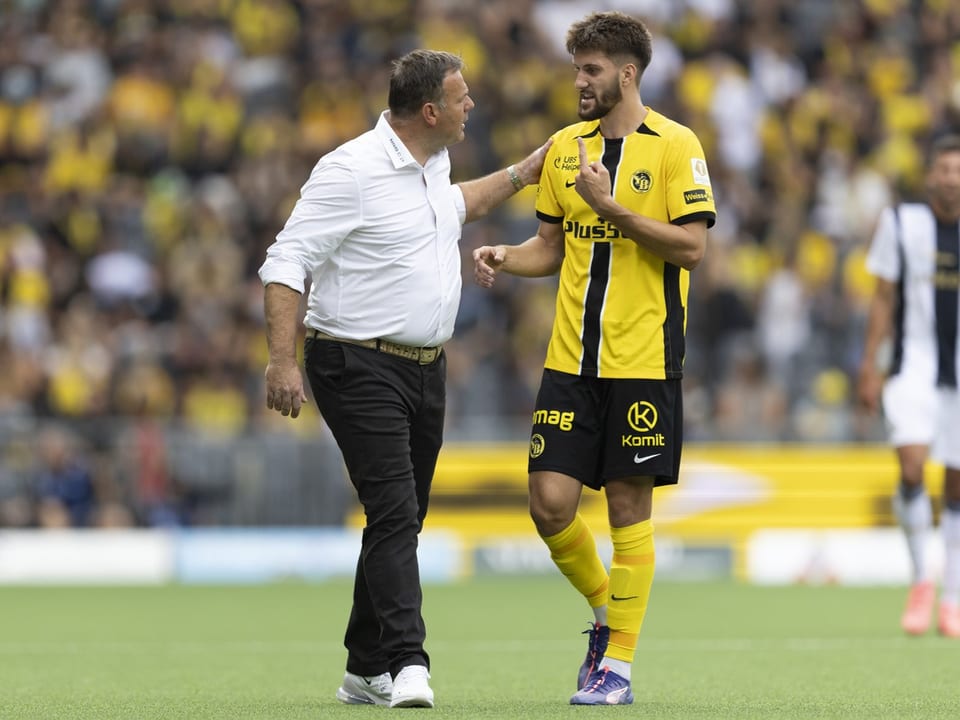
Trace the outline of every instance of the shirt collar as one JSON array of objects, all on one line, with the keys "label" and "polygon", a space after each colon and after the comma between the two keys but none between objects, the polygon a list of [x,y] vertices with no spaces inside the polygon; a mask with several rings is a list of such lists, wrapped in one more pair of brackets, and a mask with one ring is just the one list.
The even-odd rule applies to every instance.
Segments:
[{"label": "shirt collar", "polygon": [[384,110],[381,114],[375,128],[376,132],[393,163],[395,170],[410,165],[418,165],[418,163],[394,131],[387,120],[387,116],[388,110]]}]

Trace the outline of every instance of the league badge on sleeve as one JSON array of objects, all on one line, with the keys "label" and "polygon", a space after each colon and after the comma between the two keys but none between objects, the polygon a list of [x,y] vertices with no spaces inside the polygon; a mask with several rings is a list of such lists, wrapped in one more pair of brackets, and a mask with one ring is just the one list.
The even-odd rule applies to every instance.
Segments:
[{"label": "league badge on sleeve", "polygon": [[692,158],[691,161],[693,180],[695,184],[710,186],[711,184],[708,173],[706,162],[701,158]]}]

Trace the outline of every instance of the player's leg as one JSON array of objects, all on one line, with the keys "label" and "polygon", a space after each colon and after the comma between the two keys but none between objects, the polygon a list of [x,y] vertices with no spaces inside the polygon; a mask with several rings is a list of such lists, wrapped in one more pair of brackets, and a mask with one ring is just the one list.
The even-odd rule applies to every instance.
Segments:
[{"label": "player's leg", "polygon": [[656,484],[677,483],[682,443],[682,401],[679,381],[656,381],[624,380],[609,382],[605,405],[606,440],[602,473],[606,479],[605,486],[613,551],[610,573],[608,613],[610,640],[598,670],[588,678],[586,686],[571,698],[571,704],[626,704],[632,702],[631,668],[651,591],[655,567],[655,552],[651,517],[653,489]]},{"label": "player's leg", "polygon": [[[586,599],[591,607],[597,609],[606,605],[608,580],[607,573],[599,557],[593,534],[577,510],[583,485],[575,478],[556,472],[542,471],[530,473],[529,482],[530,513],[539,534],[551,552],[551,558],[561,572]],[[596,617],[597,622],[606,618]]]},{"label": "player's leg", "polygon": [[938,621],[938,629],[942,635],[954,638],[960,638],[960,467],[947,466],[945,474],[944,491],[940,525],[945,547],[943,583]]},{"label": "player's leg", "polygon": [[940,529],[944,544],[944,565],[942,595],[938,620],[938,631],[947,637],[960,638],[960,393],[956,389],[940,388],[937,393],[938,405],[936,434],[931,450],[931,457],[944,466],[943,505],[940,520]]},{"label": "player's leg", "polygon": [[548,471],[532,472],[529,479],[530,511],[537,530],[550,552],[551,558],[560,571],[580,594],[584,597],[594,613],[594,621],[585,633],[589,635],[587,653],[578,673],[577,688],[581,688],[587,677],[597,666],[606,649],[609,636],[607,621],[607,600],[608,578],[607,570],[599,556],[593,534],[577,510],[583,484],[570,476]]},{"label": "player's leg", "polygon": [[893,509],[904,536],[911,565],[911,585],[901,620],[901,627],[909,634],[923,634],[928,630],[935,601],[935,587],[928,568],[927,547],[932,527],[931,502],[924,485],[924,469],[935,428],[937,402],[935,389],[904,374],[890,379],[884,386],[882,400],[890,441],[895,448],[900,472],[899,484],[893,496]]},{"label": "player's leg", "polygon": [[653,479],[641,477],[608,481],[606,488],[613,552],[611,564],[608,612],[609,642],[599,664],[588,676],[583,686],[571,699],[571,704],[630,704],[633,700],[631,685],[631,670],[641,626],[644,618],[654,576],[655,560],[652,523],[650,519]]},{"label": "player's leg", "polygon": [[594,387],[596,380],[545,370],[539,391],[532,425],[529,465],[529,497],[531,517],[559,570],[585,599],[593,611],[594,621],[586,632],[589,637],[587,654],[578,673],[578,689],[603,655],[609,633],[606,623],[608,574],[598,554],[593,534],[577,511],[584,483],[599,488],[597,462],[600,452],[597,394]]},{"label": "player's leg", "polygon": [[924,467],[928,454],[928,446],[924,444],[911,444],[897,447],[896,452],[900,469],[900,482],[893,500],[894,511],[903,529],[911,562],[912,580],[914,584],[931,580],[926,557],[926,545],[932,524],[932,514],[930,500],[926,492],[924,482]]},{"label": "player's leg", "polygon": [[932,513],[930,500],[924,485],[924,466],[928,453],[928,446],[915,444],[896,448],[901,474],[901,480],[893,499],[893,508],[903,532],[911,564],[911,585],[901,620],[901,625],[905,632],[915,635],[924,634],[929,629],[935,598],[935,587],[929,572],[927,556],[927,544],[932,528]]}]

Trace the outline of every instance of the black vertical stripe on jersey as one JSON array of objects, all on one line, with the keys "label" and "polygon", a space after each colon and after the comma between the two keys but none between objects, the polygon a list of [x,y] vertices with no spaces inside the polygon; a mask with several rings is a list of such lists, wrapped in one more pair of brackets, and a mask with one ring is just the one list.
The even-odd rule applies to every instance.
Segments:
[{"label": "black vertical stripe on jersey", "polygon": [[612,251],[611,242],[594,242],[590,271],[590,279],[585,302],[584,322],[582,343],[583,347],[583,356],[581,362],[581,375],[595,377],[599,375],[599,357],[601,334],[601,314],[605,293],[609,280],[610,255]]},{"label": "black vertical stripe on jersey", "polygon": [[615,186],[617,170],[622,154],[623,138],[617,138],[615,139],[604,139],[604,151],[601,160],[602,163],[609,173],[611,182],[611,194]]},{"label": "black vertical stripe on jersey", "polygon": [[684,321],[685,310],[683,306],[680,288],[680,267],[670,263],[664,263],[663,278],[664,301],[666,314],[663,326],[664,348],[664,367],[666,379],[678,379],[682,377],[682,369],[685,352]]},{"label": "black vertical stripe on jersey", "polygon": [[896,231],[897,251],[899,258],[900,273],[896,287],[895,304],[893,323],[893,347],[891,365],[889,375],[897,375],[902,367],[904,347],[905,303],[905,293],[907,260],[902,235],[902,228],[899,213],[899,206],[894,206],[893,212]]},{"label": "black vertical stripe on jersey", "polygon": [[889,375],[897,375],[900,371],[902,366],[904,349],[905,297],[906,259],[902,247],[898,251],[901,257],[900,262],[901,271],[895,290],[895,304],[893,322],[893,343],[891,365]]},{"label": "black vertical stripe on jersey", "polygon": [[[609,282],[610,262],[612,247],[611,242],[594,242],[590,270],[590,278],[585,301],[582,338],[583,354],[581,361],[581,375],[596,377],[599,373],[599,363],[603,304]],[[609,173],[611,181],[611,193],[615,186],[617,170],[622,152],[623,139],[604,139],[604,149],[601,161]]]},{"label": "black vertical stripe on jersey", "polygon": [[956,350],[958,307],[958,293],[957,280],[960,275],[960,224],[954,222],[948,224],[937,222],[937,248],[935,292],[935,310],[938,350],[938,386],[954,388],[957,386],[956,364]]}]

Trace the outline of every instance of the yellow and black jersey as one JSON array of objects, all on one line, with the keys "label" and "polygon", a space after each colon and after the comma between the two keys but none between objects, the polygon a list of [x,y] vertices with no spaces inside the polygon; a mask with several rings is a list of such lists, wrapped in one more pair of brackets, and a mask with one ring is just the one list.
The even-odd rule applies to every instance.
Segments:
[{"label": "yellow and black jersey", "polygon": [[712,227],[717,214],[702,146],[691,130],[650,109],[642,125],[626,138],[606,139],[601,135],[598,121],[583,122],[566,127],[554,135],[554,141],[545,160],[536,207],[538,219],[548,223],[564,223],[565,257],[561,268],[555,320],[544,366],[567,373],[606,378],[670,379],[682,377],[689,272],[650,253],[622,235],[614,225],[597,216],[575,190],[574,181],[579,171],[578,137],[584,138],[588,161],[601,160],[611,176],[613,196],[619,204],[640,215],[677,225],[703,219]]}]

